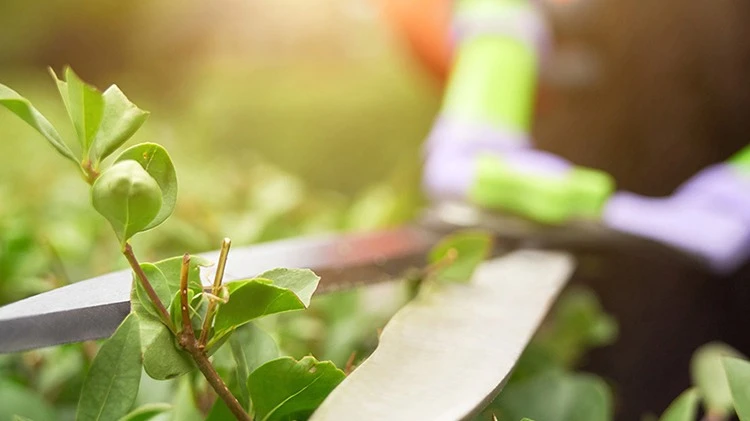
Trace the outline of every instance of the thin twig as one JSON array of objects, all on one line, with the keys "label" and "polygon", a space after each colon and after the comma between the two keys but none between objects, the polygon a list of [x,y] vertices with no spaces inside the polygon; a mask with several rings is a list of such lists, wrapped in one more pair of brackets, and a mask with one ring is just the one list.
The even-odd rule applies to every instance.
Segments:
[{"label": "thin twig", "polygon": [[192,357],[198,367],[208,382],[217,394],[225,403],[229,409],[238,420],[243,421],[251,421],[250,417],[238,401],[230,391],[213,366],[210,362],[205,352],[204,348],[196,338],[189,315],[187,295],[188,295],[188,275],[190,260],[190,256],[185,253],[182,263],[180,281],[180,288],[181,310],[183,319],[182,324],[183,328],[179,336],[179,343]]},{"label": "thin twig", "polygon": [[182,334],[194,338],[195,336],[188,307],[188,277],[190,261],[190,256],[186,252],[183,257],[180,275],[180,297],[181,303],[182,323],[183,329]]},{"label": "thin twig", "polygon": [[[231,245],[231,241],[229,238],[225,238],[222,243],[218,265],[212,289],[212,295],[219,296],[221,287],[228,254]],[[216,300],[209,300],[209,302],[201,332],[199,342],[200,346],[205,347],[209,331],[213,322],[217,304]]]},{"label": "thin twig", "polygon": [[154,305],[162,321],[176,337],[177,334],[175,327],[166,309],[156,293],[139,263],[134,253],[130,244],[126,242],[123,253],[147,294]]}]

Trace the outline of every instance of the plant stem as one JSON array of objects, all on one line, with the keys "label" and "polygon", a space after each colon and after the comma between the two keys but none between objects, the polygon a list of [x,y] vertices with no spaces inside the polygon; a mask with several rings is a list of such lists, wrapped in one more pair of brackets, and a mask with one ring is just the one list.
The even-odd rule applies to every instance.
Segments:
[{"label": "plant stem", "polygon": [[176,337],[177,333],[176,330],[166,309],[148,280],[135,255],[130,244],[126,242],[123,253],[147,294],[154,305],[155,306],[162,321]]},{"label": "plant stem", "polygon": [[197,366],[211,386],[225,403],[229,409],[238,420],[243,421],[250,421],[251,418],[230,391],[210,362],[205,352],[203,345],[196,339],[191,320],[189,316],[187,297],[188,290],[187,286],[188,280],[188,273],[190,258],[188,254],[185,254],[182,262],[180,282],[180,293],[183,329],[179,337],[179,343],[186,351],[190,353]]},{"label": "plant stem", "polygon": [[[212,294],[215,296],[219,296],[228,254],[231,245],[231,241],[229,238],[225,238],[222,243],[217,270],[212,288]],[[212,298],[209,302],[200,337],[199,342],[200,345],[205,348],[208,335],[212,324],[216,309],[216,300]]]}]

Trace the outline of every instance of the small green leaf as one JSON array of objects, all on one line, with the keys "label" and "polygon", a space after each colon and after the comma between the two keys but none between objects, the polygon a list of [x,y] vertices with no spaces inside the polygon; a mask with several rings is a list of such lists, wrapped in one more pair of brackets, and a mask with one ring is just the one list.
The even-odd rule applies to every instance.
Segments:
[{"label": "small green leaf", "polygon": [[[166,279],[170,298],[179,290],[181,269],[183,256],[177,256],[153,263],[161,272]],[[202,292],[202,285],[200,277],[200,267],[207,267],[213,264],[210,260],[199,256],[191,256],[188,274],[188,287],[196,293]]]},{"label": "small green leaf", "polygon": [[431,274],[440,281],[459,282],[468,282],[476,268],[488,257],[492,247],[492,239],[487,233],[473,231],[466,231],[450,235],[442,239],[431,251],[429,255],[429,262],[438,268]]},{"label": "small green leaf", "polygon": [[257,369],[248,377],[248,388],[253,404],[256,420],[261,421],[269,421],[306,418],[315,410],[335,387],[345,378],[345,374],[330,362],[319,362],[314,358],[309,356],[297,361],[290,357],[284,357],[268,362]]},{"label": "small green leaf", "polygon": [[[227,303],[219,305],[214,324],[216,335],[221,335],[226,331],[240,326],[254,319],[267,315],[306,308],[305,304],[295,291],[275,285],[270,279],[257,278],[252,280],[229,282],[227,288],[229,298]],[[318,283],[317,275],[314,280],[310,278],[310,282]],[[307,292],[307,286],[302,290]]]},{"label": "small green leaf", "polygon": [[723,360],[723,365],[726,373],[730,388],[734,407],[740,421],[750,421],[750,362],[736,358],[726,357]]},{"label": "small green leaf", "polygon": [[234,379],[236,380],[240,395],[238,398],[246,409],[249,402],[249,394],[247,387],[246,380],[250,374],[259,367],[267,362],[279,357],[279,351],[275,342],[271,336],[253,323],[250,323],[237,329],[230,338],[229,342],[232,355],[235,362],[235,368]]},{"label": "small green leaf", "polygon": [[195,368],[195,366],[190,356],[177,345],[171,332],[159,319],[153,316],[141,320],[141,335],[143,359],[143,367],[148,375],[157,380],[164,380],[174,378],[190,371]]},{"label": "small green leaf", "polygon": [[551,372],[506,387],[493,405],[498,415],[502,414],[503,419],[519,419],[528,415],[531,419],[542,420],[569,421],[607,421],[613,419],[612,400],[611,393],[604,381],[594,376],[582,374],[571,375],[555,372]]},{"label": "small green leaf", "polygon": [[696,421],[698,410],[699,397],[697,389],[692,388],[682,393],[665,411],[662,415],[659,421]]},{"label": "small green leaf", "polygon": [[121,146],[141,127],[148,117],[149,113],[140,109],[130,101],[116,85],[111,85],[103,94],[103,114],[98,132],[93,140],[92,153],[91,159],[98,163],[111,154]]},{"label": "small green leaf", "polygon": [[172,409],[171,405],[163,403],[154,403],[150,404],[147,404],[135,409],[125,416],[121,417],[119,421],[147,421]]},{"label": "small green leaf", "polygon": [[61,81],[51,69],[49,69],[56,82],[62,98],[75,129],[82,151],[82,158],[87,156],[93,140],[99,128],[102,118],[104,106],[102,95],[96,88],[83,82],[74,72],[69,66],[64,69],[65,81]]},{"label": "small green leaf", "polygon": [[91,189],[92,202],[95,209],[109,221],[118,237],[123,245],[134,235],[149,228],[162,208],[162,192],[157,183],[143,168],[139,163],[132,160],[124,160],[116,163],[105,171],[101,175],[94,183]]},{"label": "small green leaf", "polygon": [[[150,263],[142,263],[141,267],[146,276],[157,295],[165,307],[169,306],[172,299],[172,295],[169,288],[166,277],[158,267]],[[141,304],[143,309],[158,318],[159,315],[155,305],[151,301],[141,283],[136,279],[134,274],[134,289]],[[132,311],[138,313],[141,309]]]},{"label": "small green leaf", "polygon": [[723,357],[743,357],[738,351],[723,343],[714,342],[701,346],[693,355],[691,361],[691,374],[693,383],[698,389],[703,399],[707,411],[718,418],[725,418],[732,410],[732,396],[722,362]]},{"label": "small green leaf", "polygon": [[69,159],[77,165],[80,165],[78,160],[51,123],[25,98],[16,92],[4,85],[0,84],[0,104],[20,118],[45,137],[47,140],[60,154]]},{"label": "small green leaf", "polygon": [[95,420],[108,420],[117,419],[127,414],[137,396],[142,371],[139,334],[139,321],[136,315],[131,313],[118,328],[110,339],[103,344],[93,362],[84,382],[78,405],[76,417],[76,421]]},{"label": "small green leaf", "polygon": [[161,195],[163,203],[158,214],[144,229],[145,230],[153,228],[165,221],[173,212],[177,198],[177,179],[175,169],[168,153],[162,146],[154,143],[141,143],[125,150],[117,157],[115,162],[119,162],[133,160],[139,163],[142,167],[156,182],[161,190]]}]

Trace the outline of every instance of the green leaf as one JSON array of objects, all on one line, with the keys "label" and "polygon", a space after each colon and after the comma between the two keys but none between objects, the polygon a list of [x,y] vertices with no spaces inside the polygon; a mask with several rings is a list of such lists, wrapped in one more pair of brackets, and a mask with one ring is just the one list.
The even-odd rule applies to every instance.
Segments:
[{"label": "green leaf", "polygon": [[140,381],[141,371],[141,359],[139,333],[139,321],[136,315],[131,313],[118,328],[110,339],[103,344],[93,362],[84,382],[78,405],[76,417],[76,421],[95,420],[110,420],[119,418],[127,414],[136,398]]},{"label": "green leaf", "polygon": [[141,335],[143,359],[143,368],[149,376],[157,380],[164,380],[174,378],[193,370],[195,366],[190,356],[177,345],[171,332],[159,319],[154,316],[150,316],[141,320]]},{"label": "green leaf", "polygon": [[[142,263],[141,267],[154,290],[164,306],[168,308],[173,295],[170,290],[167,280],[162,271],[156,265],[149,263]],[[154,316],[160,317],[155,305],[151,301],[141,283],[134,275],[134,290],[143,309]],[[138,314],[140,309],[132,310]]]},{"label": "green leaf", "polygon": [[104,107],[104,102],[101,93],[94,87],[83,82],[74,72],[69,66],[64,69],[65,81],[61,81],[50,68],[50,71],[56,82],[62,98],[75,129],[82,151],[82,158],[87,156],[93,140],[99,128],[102,118]]},{"label": "green leaf", "polygon": [[172,409],[171,405],[163,403],[154,403],[150,404],[147,404],[135,409],[128,414],[122,417],[119,421],[147,421]]},{"label": "green leaf", "polygon": [[[169,290],[170,299],[175,293],[179,291],[180,283],[180,276],[183,256],[177,256],[152,263],[159,269],[166,279]],[[199,256],[191,256],[188,274],[188,287],[196,293],[202,292],[202,283],[200,277],[200,267],[207,267],[213,264],[210,260]]]},{"label": "green leaf", "polygon": [[123,245],[134,235],[149,228],[162,209],[162,193],[155,179],[148,174],[139,163],[132,160],[124,160],[116,163],[102,173],[94,183],[91,189],[92,202],[95,209],[108,220]]},{"label": "green leaf", "polygon": [[291,290],[296,294],[306,307],[309,306],[312,297],[318,285],[320,278],[312,271],[308,269],[300,269],[278,268],[264,272],[257,277],[272,280],[274,285]]},{"label": "green leaf", "polygon": [[[227,286],[229,298],[227,303],[219,305],[216,315],[214,327],[217,336],[230,329],[238,327],[256,318],[271,314],[306,308],[309,303],[310,297],[320,279],[310,271],[306,272],[302,271],[295,276],[287,276],[283,278],[287,280],[286,285],[293,289],[276,285],[271,279],[258,278],[250,280],[230,282]],[[299,292],[303,297],[297,296]]]},{"label": "green leaf", "polygon": [[665,411],[661,416],[660,421],[696,421],[698,410],[699,397],[697,389],[693,388],[682,393]]},{"label": "green leaf", "polygon": [[438,281],[461,282],[468,282],[476,268],[488,257],[492,247],[492,239],[487,233],[474,231],[466,231],[449,235],[441,240],[431,251],[429,255],[429,262],[438,267],[432,274]]},{"label": "green leaf", "polygon": [[69,159],[77,165],[80,165],[78,160],[51,123],[25,98],[16,92],[4,85],[0,84],[0,104],[20,118],[45,137],[47,140],[60,154]]},{"label": "green leaf", "polygon": [[732,410],[732,397],[727,377],[722,362],[723,357],[743,357],[738,351],[723,343],[714,342],[702,346],[694,352],[691,361],[691,374],[693,383],[698,389],[703,399],[707,412],[713,414],[718,418],[725,418]]},{"label": "green leaf", "polygon": [[170,157],[166,150],[160,145],[153,143],[141,143],[125,150],[116,158],[116,162],[133,160],[139,163],[142,167],[156,182],[161,190],[162,204],[161,208],[158,214],[144,229],[145,230],[153,228],[165,221],[172,214],[176,203],[178,190],[176,172]]},{"label": "green leaf", "polygon": [[550,420],[559,421],[605,421],[613,419],[612,401],[611,392],[603,380],[594,376],[582,374],[569,375],[557,372],[552,372],[521,382],[506,387],[493,405],[493,411],[505,419],[519,419],[525,416],[534,419],[544,421]]},{"label": "green leaf", "polygon": [[14,415],[13,417],[13,421],[33,421],[32,419],[17,415]]},{"label": "green leaf", "polygon": [[259,367],[267,362],[279,357],[279,352],[278,347],[272,337],[263,330],[254,324],[250,323],[237,329],[230,338],[229,342],[232,355],[235,362],[235,369],[234,378],[237,382],[240,395],[238,398],[246,409],[249,402],[249,394],[246,381],[249,375]]},{"label": "green leaf", "polygon": [[191,379],[186,376],[181,379],[173,402],[172,421],[202,421],[204,418],[198,409],[192,391]]},{"label": "green leaf", "polygon": [[121,146],[141,127],[148,117],[149,113],[140,109],[130,101],[116,85],[111,85],[103,94],[103,114],[98,132],[93,140],[92,153],[92,160],[99,162],[111,154]]},{"label": "green leaf", "polygon": [[290,357],[284,357],[268,362],[257,369],[248,377],[248,388],[253,404],[256,420],[261,421],[269,421],[293,419],[299,419],[307,417],[317,408],[333,389],[345,378],[345,374],[330,362],[319,362],[314,358],[309,356],[297,361]]},{"label": "green leaf", "polygon": [[222,399],[217,399],[208,414],[205,421],[235,421],[236,417],[232,413]]},{"label": "green leaf", "polygon": [[750,363],[746,361],[737,358],[725,357],[723,360],[723,365],[726,373],[730,388],[734,407],[740,421],[750,421]]},{"label": "green leaf", "polygon": [[0,420],[9,420],[16,416],[20,416],[39,421],[52,421],[58,418],[53,410],[43,397],[19,385],[12,382],[4,376],[0,374]]}]

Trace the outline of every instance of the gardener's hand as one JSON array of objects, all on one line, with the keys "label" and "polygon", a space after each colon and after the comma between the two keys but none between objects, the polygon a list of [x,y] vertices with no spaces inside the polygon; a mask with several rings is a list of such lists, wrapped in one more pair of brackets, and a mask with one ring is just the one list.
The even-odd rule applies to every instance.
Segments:
[{"label": "gardener's hand", "polygon": [[[743,168],[741,157],[731,164],[718,164],[704,170],[685,183],[671,196],[663,198],[650,198],[623,192],[618,193],[607,203],[603,215],[604,223],[613,228],[666,243],[707,258],[715,272],[724,274],[732,272],[750,258],[750,167]],[[750,147],[745,152],[746,166],[750,161]]]}]

